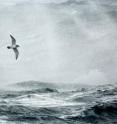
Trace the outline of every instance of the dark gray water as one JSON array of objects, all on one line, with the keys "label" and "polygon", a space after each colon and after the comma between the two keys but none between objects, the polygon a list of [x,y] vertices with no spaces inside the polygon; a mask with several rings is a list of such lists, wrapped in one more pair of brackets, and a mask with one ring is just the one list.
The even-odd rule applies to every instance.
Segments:
[{"label": "dark gray water", "polygon": [[[72,91],[65,91],[61,90],[58,86],[54,84],[55,85],[45,83],[45,84],[35,82],[25,82],[12,85],[12,87],[15,87],[14,90],[10,91],[9,90],[5,91],[1,91],[0,96],[0,123],[5,124],[37,124],[116,124],[117,122],[117,84],[111,85],[105,85],[93,87],[92,88],[86,87],[79,88],[78,86]],[[17,86],[21,90],[15,90]]]}]

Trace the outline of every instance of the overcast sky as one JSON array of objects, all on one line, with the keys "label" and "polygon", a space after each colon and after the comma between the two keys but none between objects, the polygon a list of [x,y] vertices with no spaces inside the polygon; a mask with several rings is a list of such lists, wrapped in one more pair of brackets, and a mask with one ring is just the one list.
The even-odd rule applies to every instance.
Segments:
[{"label": "overcast sky", "polygon": [[[0,0],[0,42],[1,46],[0,53],[0,80],[1,84],[5,84],[23,81],[34,80],[53,82],[62,82],[79,83],[100,84],[105,83],[116,82],[117,80],[117,25],[114,17],[108,14],[112,11],[116,10],[111,5],[108,9],[101,6],[99,1],[97,2],[87,0],[86,4],[72,5],[67,4],[47,5],[38,3],[52,2],[57,3],[66,1],[68,0],[41,0],[37,2],[37,0],[32,1],[30,0],[12,0],[12,2],[9,0]],[[11,44],[10,33],[16,38],[17,42],[20,46],[19,50],[20,54],[18,59],[16,62],[13,51],[7,49],[6,47]]]}]

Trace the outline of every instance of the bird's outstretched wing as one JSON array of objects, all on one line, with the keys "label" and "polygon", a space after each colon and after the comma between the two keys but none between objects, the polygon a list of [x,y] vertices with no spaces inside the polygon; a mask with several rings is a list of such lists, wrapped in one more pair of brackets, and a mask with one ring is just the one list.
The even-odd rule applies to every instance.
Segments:
[{"label": "bird's outstretched wing", "polygon": [[17,48],[12,49],[14,50],[16,59],[16,61],[19,55],[19,52]]},{"label": "bird's outstretched wing", "polygon": [[12,45],[15,45],[16,43],[16,42],[15,38],[11,35],[10,36],[12,40]]}]

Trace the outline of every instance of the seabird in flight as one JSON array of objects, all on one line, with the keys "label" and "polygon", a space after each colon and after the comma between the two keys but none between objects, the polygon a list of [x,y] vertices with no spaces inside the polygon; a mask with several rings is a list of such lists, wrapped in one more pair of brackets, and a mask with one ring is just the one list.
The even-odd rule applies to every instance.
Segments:
[{"label": "seabird in flight", "polygon": [[8,49],[13,49],[13,50],[15,54],[16,59],[16,61],[19,55],[19,52],[17,48],[20,47],[20,46],[16,44],[16,42],[15,38],[11,35],[10,36],[12,41],[12,45],[11,46],[7,46]]}]

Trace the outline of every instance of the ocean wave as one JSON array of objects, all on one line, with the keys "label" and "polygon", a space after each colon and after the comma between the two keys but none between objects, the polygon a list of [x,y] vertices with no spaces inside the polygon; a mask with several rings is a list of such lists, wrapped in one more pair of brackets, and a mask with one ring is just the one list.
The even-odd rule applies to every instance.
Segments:
[{"label": "ocean wave", "polygon": [[7,120],[10,121],[24,121],[29,122],[34,121],[32,122],[37,121],[38,121],[39,124],[43,124],[41,123],[45,122],[49,123],[54,124],[55,121],[59,123],[66,124],[65,120],[58,117],[57,116],[58,112],[55,110],[44,108],[38,108],[28,107],[20,105],[0,105],[0,115],[3,116],[7,116]]},{"label": "ocean wave", "polygon": [[[19,96],[28,95],[29,96],[30,94],[38,94],[38,93],[54,93],[55,92],[55,93],[58,93],[58,90],[55,89],[52,89],[52,88],[39,88],[39,89],[33,89],[31,90],[30,89],[25,91],[23,90],[23,91],[2,91],[0,95],[0,98],[14,98]],[[29,94],[29,95],[28,94]]]},{"label": "ocean wave", "polygon": [[86,93],[85,93],[79,96],[77,95],[72,99],[78,102],[79,101],[84,101],[86,104],[86,106],[84,106],[84,109],[82,109],[81,113],[77,115],[77,114],[73,116],[68,116],[67,119],[75,122],[80,121],[85,123],[98,124],[113,124],[117,123],[117,93],[117,89],[115,83],[114,85],[110,85],[98,86],[92,89]]},{"label": "ocean wave", "polygon": [[96,124],[113,124],[117,123],[117,101],[115,100],[107,103],[98,103],[93,106],[88,108],[84,111],[82,113],[80,116],[70,117],[67,118],[75,121],[79,120],[84,122]]},{"label": "ocean wave", "polygon": [[113,85],[105,85],[95,86],[95,87],[90,89],[86,89],[86,92],[80,92],[80,94],[79,96],[79,92],[75,92],[75,93],[72,98],[73,101],[77,101],[78,103],[78,101],[89,102],[94,101],[92,102],[100,100],[98,99],[100,98],[104,99],[106,97],[112,97],[117,95],[117,85],[115,84]]},{"label": "ocean wave", "polygon": [[25,122],[28,124],[32,123],[45,124],[45,123],[50,124],[81,124],[113,124],[117,123],[117,95],[116,84],[112,84],[114,85],[104,85],[88,88],[84,87],[78,89],[80,90],[66,91],[58,91],[57,86],[56,88],[52,88],[45,86],[41,87],[37,87],[37,89],[35,89],[35,85],[32,89],[30,88],[25,91],[26,90],[18,91],[1,91],[0,98],[0,120],[5,120],[11,122],[21,122]]}]

